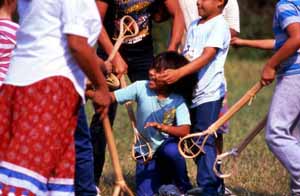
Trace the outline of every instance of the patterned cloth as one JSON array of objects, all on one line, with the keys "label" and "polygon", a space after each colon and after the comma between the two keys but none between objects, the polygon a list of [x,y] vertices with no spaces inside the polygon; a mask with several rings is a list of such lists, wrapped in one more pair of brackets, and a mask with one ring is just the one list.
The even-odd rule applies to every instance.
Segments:
[{"label": "patterned cloth", "polygon": [[16,42],[16,32],[19,27],[19,25],[9,20],[5,19],[0,19],[0,87],[1,87],[4,80],[7,72],[8,70],[10,59],[12,50],[15,48]]},{"label": "patterned cloth", "polygon": [[4,84],[0,92],[0,190],[5,196],[10,192],[20,196],[20,191],[24,195],[32,194],[37,195],[63,195],[65,196],[74,194],[73,186],[75,158],[73,137],[76,125],[79,97],[70,80],[63,77],[52,77],[40,81],[31,85],[24,87],[18,87]]}]

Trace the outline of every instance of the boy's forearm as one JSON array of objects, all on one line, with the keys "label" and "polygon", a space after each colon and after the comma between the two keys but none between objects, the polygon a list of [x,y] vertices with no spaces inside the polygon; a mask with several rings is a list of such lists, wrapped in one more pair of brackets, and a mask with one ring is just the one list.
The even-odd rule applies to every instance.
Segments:
[{"label": "boy's forearm", "polygon": [[243,46],[255,48],[267,50],[271,50],[274,49],[275,44],[275,40],[273,39],[254,40],[250,40],[244,39],[241,41],[241,46]]},{"label": "boy's forearm", "polygon": [[179,69],[179,75],[180,73],[182,78],[183,77],[191,74],[197,72],[205,66],[215,57],[217,50],[216,48],[205,48],[201,56],[196,59],[190,63],[180,68]]},{"label": "boy's forearm", "polygon": [[274,68],[276,67],[285,60],[294,54],[300,47],[300,24],[298,23],[294,23],[290,25],[286,28],[286,29],[289,38],[287,40],[273,56],[268,60],[267,65]]},{"label": "boy's forearm", "polygon": [[190,126],[188,125],[174,126],[166,125],[162,124],[161,127],[161,131],[177,137],[183,137],[187,135],[188,133],[189,135],[190,130]]},{"label": "boy's forearm", "polygon": [[267,64],[271,67],[274,68],[275,68],[281,63],[289,57],[293,55],[300,47],[300,38],[289,38],[279,50],[269,59]]},{"label": "boy's forearm", "polygon": [[176,51],[181,41],[185,27],[184,17],[178,1],[179,0],[166,0],[165,3],[168,10],[171,15],[173,20],[172,22],[171,39],[168,48],[169,51],[174,50],[172,51]]}]

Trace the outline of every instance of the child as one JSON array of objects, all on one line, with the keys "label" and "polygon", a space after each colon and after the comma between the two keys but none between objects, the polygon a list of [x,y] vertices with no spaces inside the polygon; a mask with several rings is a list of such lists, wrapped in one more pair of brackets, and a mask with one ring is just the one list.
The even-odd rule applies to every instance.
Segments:
[{"label": "child", "polygon": [[299,124],[300,110],[300,56],[299,52],[300,42],[300,2],[293,0],[280,0],[277,4],[273,24],[273,29],[275,36],[275,42],[272,40],[247,40],[235,39],[232,43],[236,45],[244,45],[258,48],[269,49],[275,49],[275,54],[268,60],[263,69],[261,76],[261,83],[268,86],[277,76],[277,81],[275,89],[269,111],[266,129],[266,140],[270,149],[288,171],[291,176],[291,195],[293,196],[300,195],[300,147],[299,143],[300,139],[300,128]]},{"label": "child", "polygon": [[[130,100],[137,101],[137,128],[142,135],[148,140],[154,152],[153,159],[145,164],[137,162],[136,169],[136,183],[137,195],[152,195],[157,194],[160,186],[164,184],[175,184],[183,194],[192,187],[187,174],[185,161],[178,151],[178,138],[188,134],[190,130],[190,116],[184,98],[179,94],[184,94],[187,96],[192,93],[193,81],[196,81],[196,77],[192,76],[186,81],[182,80],[172,85],[156,81],[157,75],[166,69],[174,69],[180,67],[188,62],[184,57],[174,52],[166,52],[158,55],[154,60],[154,62],[149,71],[149,81],[138,81],[123,89],[115,91],[112,95],[113,102],[124,103]],[[173,123],[170,125],[162,124],[166,115],[170,113],[168,121]]]},{"label": "child", "polygon": [[[159,76],[159,79],[170,84],[189,74],[194,73],[198,73],[198,84],[194,90],[191,109],[192,125],[192,131],[197,132],[205,130],[214,122],[218,119],[224,96],[226,92],[226,83],[224,73],[224,65],[229,48],[230,36],[229,28],[225,20],[222,15],[222,11],[228,1],[224,0],[197,0],[198,12],[201,18],[193,21],[188,30],[186,44],[183,51],[184,55],[189,58],[192,62],[178,69],[172,70],[167,70]],[[212,196],[224,193],[223,186],[223,181],[214,174],[213,169],[213,165],[216,157],[215,136],[210,136],[204,147],[206,153],[198,156],[196,160],[198,169],[197,180],[198,185],[202,191],[201,195],[207,195]]]},{"label": "child", "polygon": [[16,1],[14,0],[0,0],[0,44],[1,48],[0,53],[0,87],[1,87],[6,75],[8,69],[11,53],[14,48],[16,44],[16,32],[19,26],[15,23],[12,20],[12,15],[16,8]]}]

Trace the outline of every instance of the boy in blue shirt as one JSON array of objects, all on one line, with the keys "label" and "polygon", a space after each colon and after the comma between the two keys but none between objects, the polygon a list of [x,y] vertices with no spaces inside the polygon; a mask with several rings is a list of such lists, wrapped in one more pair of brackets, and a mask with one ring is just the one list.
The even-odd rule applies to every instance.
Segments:
[{"label": "boy in blue shirt", "polygon": [[[222,15],[223,8],[224,8],[228,0],[198,0],[197,5],[200,18],[192,22],[187,33],[187,40],[183,52],[183,54],[192,62],[178,69],[167,70],[159,76],[160,80],[170,84],[189,74],[194,73],[198,73],[198,82],[194,90],[191,109],[192,127],[192,132],[199,132],[207,129],[211,124],[217,120],[222,105],[222,101],[226,92],[226,82],[224,74],[224,66],[229,47],[230,39],[230,33],[228,25]],[[201,195],[213,196],[224,193],[222,179],[216,176],[213,170],[213,166],[216,156],[215,137],[211,135],[204,146],[205,154],[200,154],[196,159],[197,169],[198,167],[197,182],[198,186],[203,190]]]},{"label": "boy in blue shirt", "polygon": [[288,171],[291,176],[291,196],[300,195],[300,120],[300,50],[300,1],[296,0],[279,0],[276,7],[273,24],[273,29],[275,36],[275,40],[245,40],[236,38],[231,43],[235,45],[240,45],[265,49],[275,49],[275,54],[268,60],[263,69],[261,76],[261,80],[262,84],[267,85],[271,83],[276,77],[277,81],[268,115],[268,120],[266,128],[266,140],[270,149]]},{"label": "boy in blue shirt", "polygon": [[[192,94],[193,85],[196,81],[196,77],[191,76],[172,85],[157,81],[157,74],[167,69],[180,67],[184,65],[188,62],[184,57],[174,52],[166,52],[157,56],[154,60],[154,62],[149,71],[149,80],[138,81],[123,89],[118,90],[111,94],[113,102],[124,103],[128,101],[137,101],[137,128],[141,135],[149,142],[154,153],[153,159],[145,164],[137,161],[136,170],[136,191],[138,196],[153,195],[158,193],[158,188],[164,184],[175,184],[183,194],[190,189],[191,185],[187,173],[185,159],[178,153],[178,138],[187,135],[190,131],[190,118],[189,111],[184,98]],[[168,118],[168,124],[164,123],[166,115]]]}]

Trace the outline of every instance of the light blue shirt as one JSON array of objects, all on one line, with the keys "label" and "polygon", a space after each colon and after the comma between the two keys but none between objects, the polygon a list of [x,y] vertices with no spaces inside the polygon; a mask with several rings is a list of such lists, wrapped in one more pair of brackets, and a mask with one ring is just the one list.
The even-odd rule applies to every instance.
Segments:
[{"label": "light blue shirt", "polygon": [[[298,0],[280,0],[277,4],[276,6],[274,18],[273,23],[273,29],[275,36],[275,49],[276,51],[280,49],[287,40],[288,39],[288,35],[286,31],[286,29],[290,24],[295,23],[300,23],[300,1]],[[281,63],[277,72],[277,76],[285,75],[300,74],[300,50],[298,50],[292,55],[283,62]]]},{"label": "light blue shirt", "polygon": [[134,83],[123,89],[118,90],[114,92],[117,102],[122,104],[128,101],[137,101],[137,110],[136,114],[137,124],[137,128],[141,135],[145,137],[151,145],[153,152],[155,152],[159,146],[163,143],[165,139],[169,137],[168,134],[162,132],[152,127],[145,129],[144,127],[147,122],[154,122],[167,124],[176,126],[185,125],[191,125],[190,118],[188,108],[184,100],[184,98],[179,95],[175,94],[170,94],[167,98],[160,100],[157,96],[155,92],[148,87],[148,81],[138,81]]},{"label": "light blue shirt", "polygon": [[226,82],[224,72],[224,66],[229,48],[230,40],[231,38],[229,28],[227,23],[222,15],[219,15],[215,17],[202,24],[197,24],[202,18],[193,21],[188,29],[186,43],[183,51],[183,55],[188,59],[192,61],[196,59],[202,55],[204,49],[208,47],[213,47],[218,49],[216,54],[214,58],[206,65],[198,71],[198,82],[196,86],[193,94],[192,107],[196,107],[204,103],[218,100],[224,96],[226,92]]}]

